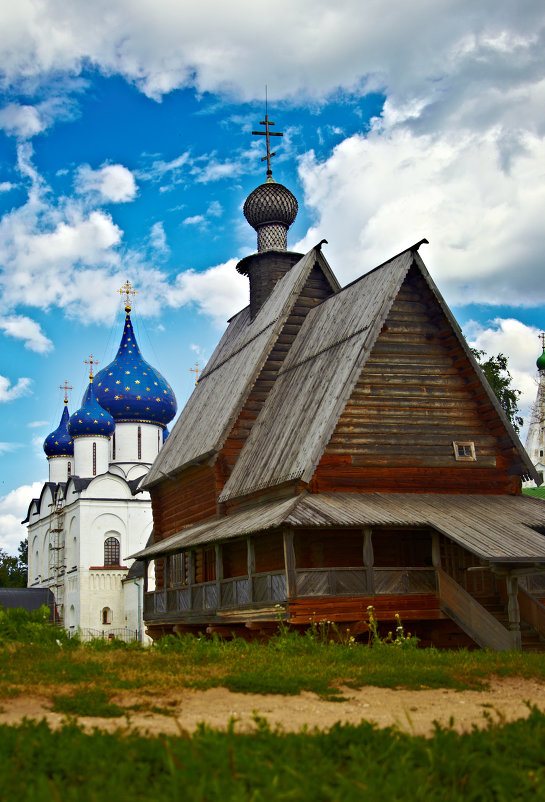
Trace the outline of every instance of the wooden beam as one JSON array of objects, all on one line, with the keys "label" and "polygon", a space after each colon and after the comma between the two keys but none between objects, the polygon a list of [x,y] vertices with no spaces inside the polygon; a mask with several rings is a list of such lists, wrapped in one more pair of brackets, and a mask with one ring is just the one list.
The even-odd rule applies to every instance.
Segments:
[{"label": "wooden beam", "polygon": [[283,541],[286,579],[287,597],[290,599],[297,597],[296,573],[295,568],[294,534],[293,528],[283,530]]},{"label": "wooden beam", "polygon": [[517,649],[521,649],[520,614],[518,599],[518,578],[515,576],[508,576],[506,579],[506,585],[508,597],[508,612],[509,628],[513,637],[513,648]]},{"label": "wooden beam", "polygon": [[372,529],[366,526],[363,530],[363,563],[366,568],[367,594],[374,595],[374,556],[372,540]]},{"label": "wooden beam", "polygon": [[253,575],[255,572],[255,557],[254,544],[252,539],[249,535],[246,539],[247,547],[247,561],[248,585],[249,602],[253,603]]}]

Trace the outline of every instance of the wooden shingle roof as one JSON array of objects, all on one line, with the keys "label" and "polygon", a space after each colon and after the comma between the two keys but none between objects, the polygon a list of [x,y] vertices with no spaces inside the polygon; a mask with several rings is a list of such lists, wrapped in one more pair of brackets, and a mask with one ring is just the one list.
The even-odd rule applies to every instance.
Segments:
[{"label": "wooden shingle roof", "polygon": [[444,312],[512,441],[520,459],[520,473],[540,483],[532,464],[496,397],[475,361],[459,328],[417,253],[418,244],[357,280],[310,311],[302,326],[220,497],[220,501],[227,501],[262,489],[298,479],[309,482],[378,336],[390,309],[411,266],[417,265]]},{"label": "wooden shingle roof", "polygon": [[311,494],[303,493],[296,497],[265,503],[210,521],[192,526],[131,556],[150,559],[191,547],[257,533],[281,526],[297,528],[328,527],[336,528],[387,527],[414,527],[429,526],[442,533],[481,559],[495,563],[525,562],[531,564],[545,564],[545,537],[538,529],[545,530],[545,502],[524,496],[507,496],[457,494],[437,494],[329,493]]},{"label": "wooden shingle roof", "polygon": [[257,377],[309,275],[316,262],[321,267],[335,292],[338,285],[317,245],[305,255],[279,280],[274,289],[253,320],[250,319],[250,308],[246,307],[232,319],[199,380],[195,389],[178,419],[169,437],[142,485],[144,488],[153,485],[163,477],[179,470],[185,466],[218,452],[223,445]]}]

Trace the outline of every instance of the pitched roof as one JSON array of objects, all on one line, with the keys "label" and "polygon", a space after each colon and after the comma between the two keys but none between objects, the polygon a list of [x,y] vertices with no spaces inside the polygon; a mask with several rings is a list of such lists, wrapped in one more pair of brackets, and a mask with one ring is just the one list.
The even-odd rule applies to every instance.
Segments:
[{"label": "pitched roof", "polygon": [[385,319],[411,266],[417,265],[444,312],[512,440],[522,463],[521,472],[535,479],[535,469],[492,390],[474,359],[458,326],[416,251],[418,243],[328,298],[309,312],[295,340],[219,499],[224,501],[296,479],[309,482],[380,332]]},{"label": "pitched roof", "polygon": [[490,562],[512,562],[545,563],[545,537],[536,529],[545,527],[545,505],[541,500],[520,496],[507,496],[456,494],[381,494],[331,493],[311,494],[303,493],[296,497],[265,503],[210,521],[192,526],[131,556],[150,559],[186,548],[229,539],[282,526],[297,528],[322,527],[352,527],[431,526],[479,557]]},{"label": "pitched roof", "polygon": [[246,307],[232,319],[199,380],[196,387],[142,485],[145,489],[159,481],[162,477],[215,453],[221,449],[263,365],[295,303],[314,265],[318,262],[334,291],[339,287],[317,245],[300,259],[280,280],[253,320],[250,319],[250,308]]}]

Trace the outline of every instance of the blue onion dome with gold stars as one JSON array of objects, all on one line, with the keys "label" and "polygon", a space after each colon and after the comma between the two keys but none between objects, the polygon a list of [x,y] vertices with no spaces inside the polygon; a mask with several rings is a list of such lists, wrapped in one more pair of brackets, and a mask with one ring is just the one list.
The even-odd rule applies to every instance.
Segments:
[{"label": "blue onion dome with gold stars", "polygon": [[90,383],[84,395],[83,400],[82,407],[71,416],[68,423],[68,429],[73,439],[85,436],[100,437],[110,437],[113,433],[115,429],[115,423],[110,413],[99,404],[95,396],[92,377],[90,377]]},{"label": "blue onion dome with gold stars", "polygon": [[55,430],[46,437],[43,445],[43,449],[47,457],[73,457],[74,453],[74,446],[72,438],[68,430],[69,414],[66,401],[59,425]]},{"label": "blue onion dome with gold stars", "polygon": [[98,402],[111,414],[116,422],[134,422],[158,424],[164,427],[174,418],[177,410],[176,398],[170,386],[161,374],[143,359],[135,337],[130,316],[130,306],[125,306],[126,316],[123,334],[116,357],[109,365],[98,372],[95,378],[95,389]]}]

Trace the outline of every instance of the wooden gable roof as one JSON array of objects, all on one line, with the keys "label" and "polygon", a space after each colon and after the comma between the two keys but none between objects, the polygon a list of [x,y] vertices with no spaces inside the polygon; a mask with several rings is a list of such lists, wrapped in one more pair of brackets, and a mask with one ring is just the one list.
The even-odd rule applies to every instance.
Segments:
[{"label": "wooden gable roof", "polygon": [[456,322],[417,253],[419,243],[356,281],[309,312],[283,365],[264,406],[243,448],[219,500],[226,501],[295,480],[309,483],[379,336],[384,323],[409,271],[413,267],[420,273],[447,322],[449,333],[457,342],[482,393],[486,396],[512,452],[517,455],[516,464],[511,459],[510,471],[538,479],[532,464],[492,390],[475,361]]},{"label": "wooden gable roof", "polygon": [[413,527],[430,526],[485,561],[493,563],[523,563],[544,565],[545,561],[545,541],[541,532],[545,524],[545,504],[540,500],[522,496],[497,496],[465,494],[382,494],[325,493],[315,494],[304,492],[298,496],[264,503],[209,521],[194,525],[131,556],[135,558],[151,559],[185,549],[266,531],[281,526],[306,529],[320,527],[337,529],[359,527]]},{"label": "wooden gable roof", "polygon": [[261,370],[305,284],[315,265],[320,269],[333,292],[338,290],[339,286],[318,245],[301,258],[277,283],[273,291],[254,318],[250,317],[250,306],[244,309],[233,318],[213,354],[163,448],[151,468],[141,487],[148,488],[159,482],[163,477],[179,471],[190,464],[211,458],[221,450]]}]

